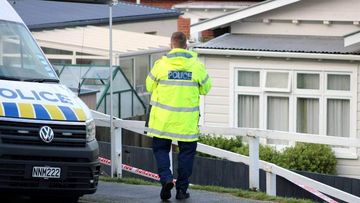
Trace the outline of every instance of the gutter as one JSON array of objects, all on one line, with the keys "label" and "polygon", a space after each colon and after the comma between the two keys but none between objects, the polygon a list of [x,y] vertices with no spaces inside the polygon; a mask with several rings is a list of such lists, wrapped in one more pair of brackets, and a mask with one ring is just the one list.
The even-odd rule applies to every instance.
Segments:
[{"label": "gutter", "polygon": [[[50,29],[72,27],[80,26],[97,25],[108,25],[110,19],[106,18],[100,18],[98,19],[88,19],[72,21],[60,22],[52,22],[48,23],[32,24],[26,26],[32,31],[36,31]],[[133,16],[129,16],[113,17],[113,23],[120,24],[124,23],[137,22],[143,22],[157,20],[172,19],[176,19],[183,14],[176,12],[168,12],[170,13],[156,14],[149,14]]]},{"label": "gutter", "polygon": [[194,51],[198,52],[200,54],[215,55],[236,56],[246,56],[263,57],[284,58],[290,58],[311,59],[320,59],[339,60],[356,61],[360,61],[360,55],[355,55],[347,54],[349,55],[341,54],[325,54],[319,53],[321,54],[311,53],[302,53],[286,52],[282,52],[260,51],[254,51],[232,50],[228,50],[210,49],[198,48],[194,48]]},{"label": "gutter", "polygon": [[159,47],[161,48],[156,48],[144,50],[134,51],[122,53],[116,54],[116,56],[121,58],[130,57],[141,55],[149,54],[153,54],[165,52],[169,52],[170,51],[170,47]]}]

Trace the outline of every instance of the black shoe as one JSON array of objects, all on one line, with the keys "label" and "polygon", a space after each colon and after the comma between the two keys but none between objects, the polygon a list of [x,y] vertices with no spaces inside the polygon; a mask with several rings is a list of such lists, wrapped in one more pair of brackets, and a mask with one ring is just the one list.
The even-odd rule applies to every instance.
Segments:
[{"label": "black shoe", "polygon": [[171,198],[171,189],[173,188],[174,184],[172,181],[168,181],[170,182],[166,182],[162,187],[160,195],[160,198],[165,201],[166,200],[167,200]]},{"label": "black shoe", "polygon": [[177,189],[176,198],[176,199],[181,200],[182,200],[186,199],[190,197],[190,195],[187,191],[186,193],[181,190],[182,189]]}]

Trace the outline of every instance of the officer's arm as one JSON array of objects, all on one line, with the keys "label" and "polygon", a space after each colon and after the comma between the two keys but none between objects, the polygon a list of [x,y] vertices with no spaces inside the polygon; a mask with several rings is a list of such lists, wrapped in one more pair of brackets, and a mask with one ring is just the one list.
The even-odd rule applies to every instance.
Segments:
[{"label": "officer's arm", "polygon": [[200,83],[199,82],[200,86],[200,95],[206,95],[210,90],[212,86],[212,81],[206,70],[204,66],[201,66]]},{"label": "officer's arm", "polygon": [[155,88],[157,87],[158,83],[158,79],[156,77],[157,73],[156,75],[157,66],[155,65],[152,69],[148,75],[146,79],[146,88],[148,92],[152,93]]}]

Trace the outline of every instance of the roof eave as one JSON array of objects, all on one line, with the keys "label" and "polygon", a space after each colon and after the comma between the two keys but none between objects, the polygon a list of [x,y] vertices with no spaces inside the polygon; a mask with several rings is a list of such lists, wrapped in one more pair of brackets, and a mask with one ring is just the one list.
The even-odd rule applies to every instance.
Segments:
[{"label": "roof eave", "polygon": [[339,60],[356,61],[360,61],[360,55],[346,54],[336,54],[314,53],[307,53],[287,52],[283,52],[261,51],[256,51],[234,50],[228,50],[210,49],[198,48],[194,48],[194,50],[200,54],[211,55],[215,55],[236,56],[249,56],[260,57],[281,58],[289,58],[310,59],[332,60]]},{"label": "roof eave", "polygon": [[[46,29],[62,28],[67,27],[81,26],[92,25],[103,25],[108,24],[109,20],[108,18],[103,18],[101,19],[85,20],[77,21],[65,22],[55,23],[41,24],[27,25],[30,30],[33,31],[41,30]],[[163,19],[170,19],[177,18],[182,14],[178,12],[175,13],[171,12],[172,13],[157,14],[143,15],[137,16],[115,17],[113,19],[113,23],[125,23],[132,22],[147,21]]]},{"label": "roof eave", "polygon": [[220,16],[191,25],[190,30],[191,33],[197,33],[206,30],[218,27],[229,24],[229,23],[249,17],[255,15],[268,11],[288,5],[297,2],[302,1],[300,0],[269,0],[264,2],[263,2],[249,7],[244,9],[241,9],[228,13],[224,15]]}]

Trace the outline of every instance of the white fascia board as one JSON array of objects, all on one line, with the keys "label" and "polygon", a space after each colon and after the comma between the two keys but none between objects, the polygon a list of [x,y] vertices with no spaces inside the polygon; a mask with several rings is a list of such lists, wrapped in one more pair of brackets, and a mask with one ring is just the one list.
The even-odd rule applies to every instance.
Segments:
[{"label": "white fascia board", "polygon": [[239,20],[255,15],[268,11],[288,5],[297,2],[302,1],[300,0],[272,0],[268,1],[265,1],[267,2],[257,4],[244,9],[237,10],[233,12],[220,16],[195,24],[191,25],[190,29],[190,33],[197,33],[206,30],[224,25]]},{"label": "white fascia board", "polygon": [[284,58],[292,58],[313,59],[318,59],[339,60],[356,61],[360,61],[360,55],[356,55],[328,54],[303,53],[287,52],[280,52],[258,51],[250,51],[234,50],[230,50],[208,49],[202,49],[196,48],[193,50],[200,54],[216,55],[235,56],[246,56],[263,57]]},{"label": "white fascia board", "polygon": [[356,32],[356,33],[351,34],[344,37],[344,47],[347,47],[355,44],[360,43],[360,32]]}]

